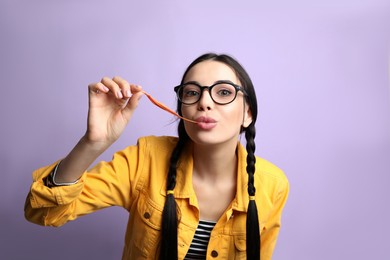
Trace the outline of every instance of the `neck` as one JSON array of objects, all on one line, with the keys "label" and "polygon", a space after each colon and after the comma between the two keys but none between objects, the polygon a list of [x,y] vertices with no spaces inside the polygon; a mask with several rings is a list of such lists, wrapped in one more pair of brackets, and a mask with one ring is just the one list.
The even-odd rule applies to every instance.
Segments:
[{"label": "neck", "polygon": [[210,183],[218,182],[222,180],[235,179],[237,170],[237,157],[236,152],[237,146],[237,142],[229,142],[231,143],[220,145],[206,146],[204,145],[194,144],[193,150],[194,162],[194,175],[199,178]]}]

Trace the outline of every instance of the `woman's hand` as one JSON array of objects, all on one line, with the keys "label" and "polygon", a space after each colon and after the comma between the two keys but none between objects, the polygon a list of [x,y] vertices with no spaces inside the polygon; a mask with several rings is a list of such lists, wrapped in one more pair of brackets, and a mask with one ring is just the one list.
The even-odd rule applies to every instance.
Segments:
[{"label": "woman's hand", "polygon": [[115,77],[111,79],[105,76],[100,82],[91,84],[88,86],[89,90],[89,105],[87,130],[84,137],[86,141],[95,144],[99,144],[108,147],[119,138],[129,121],[138,104],[139,100],[143,94],[141,86],[136,85],[132,85],[120,77]]}]

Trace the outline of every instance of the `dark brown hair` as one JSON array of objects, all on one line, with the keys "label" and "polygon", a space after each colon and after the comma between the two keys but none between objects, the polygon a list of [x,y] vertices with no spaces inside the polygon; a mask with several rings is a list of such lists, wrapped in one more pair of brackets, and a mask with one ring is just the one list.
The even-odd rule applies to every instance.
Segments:
[{"label": "dark brown hair", "polygon": [[[246,170],[248,174],[248,196],[255,196],[256,189],[254,186],[254,178],[256,158],[254,154],[255,150],[255,144],[254,140],[256,133],[255,128],[255,124],[257,117],[257,101],[254,86],[249,76],[243,67],[235,59],[228,55],[224,54],[220,55],[213,53],[207,53],[194,60],[188,67],[184,73],[181,82],[183,84],[187,74],[193,66],[203,61],[211,60],[221,62],[225,64],[234,70],[242,86],[245,90],[247,94],[245,97],[252,115],[252,123],[247,127],[241,129],[245,132],[247,156],[247,165]],[[160,260],[167,260],[178,259],[178,247],[177,230],[178,226],[177,207],[173,194],[167,194],[166,200],[163,212],[162,223],[162,234],[160,256]],[[260,259],[260,235],[258,217],[258,213],[255,200],[249,200],[246,228],[247,259]],[[180,120],[178,127],[179,140],[171,156],[167,180],[167,190],[174,190],[176,183],[176,170],[180,155],[185,145],[190,138],[185,130],[183,120]],[[182,116],[181,103],[178,99],[177,108],[178,113]]]}]

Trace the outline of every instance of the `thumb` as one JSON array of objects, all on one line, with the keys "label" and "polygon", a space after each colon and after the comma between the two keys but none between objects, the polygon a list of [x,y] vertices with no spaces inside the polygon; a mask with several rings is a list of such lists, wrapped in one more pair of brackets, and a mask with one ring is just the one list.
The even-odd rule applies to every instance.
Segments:
[{"label": "thumb", "polygon": [[141,91],[139,91],[132,95],[128,101],[127,105],[126,106],[123,111],[124,116],[129,119],[132,115],[137,107],[139,103],[139,101],[142,97],[145,94]]}]

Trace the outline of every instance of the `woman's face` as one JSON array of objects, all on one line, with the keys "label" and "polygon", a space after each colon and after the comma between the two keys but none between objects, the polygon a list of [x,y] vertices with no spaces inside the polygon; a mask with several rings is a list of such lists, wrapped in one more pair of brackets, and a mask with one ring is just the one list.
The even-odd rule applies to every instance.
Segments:
[{"label": "woman's face", "polygon": [[[238,91],[236,99],[231,103],[224,105],[215,104],[207,90],[203,90],[203,94],[197,103],[190,105],[181,104],[182,116],[199,122],[196,124],[184,121],[186,131],[191,139],[196,143],[201,144],[219,144],[227,142],[236,142],[242,126],[247,127],[252,121],[252,119],[247,102],[244,109],[244,104],[245,100],[242,92]],[[196,82],[202,86],[211,86],[216,82],[221,80],[228,81],[241,86],[241,82],[238,79],[234,71],[228,66],[221,62],[209,60],[201,62],[192,67],[184,79],[184,83],[190,82]]]}]

